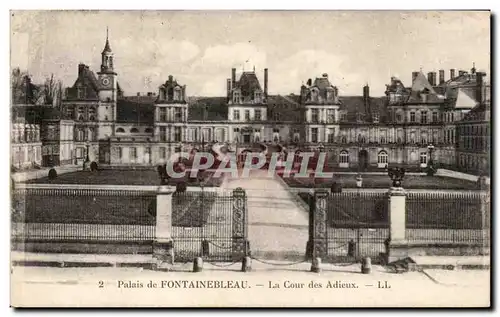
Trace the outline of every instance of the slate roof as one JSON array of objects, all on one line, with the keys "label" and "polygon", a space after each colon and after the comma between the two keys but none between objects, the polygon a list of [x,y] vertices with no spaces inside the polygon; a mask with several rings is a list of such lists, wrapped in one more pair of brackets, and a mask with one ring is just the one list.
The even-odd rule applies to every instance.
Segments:
[{"label": "slate roof", "polygon": [[268,120],[274,120],[276,114],[278,114],[279,122],[301,122],[302,115],[300,101],[300,96],[296,95],[273,95],[268,97]]},{"label": "slate roof", "polygon": [[339,110],[347,113],[346,122],[358,122],[358,116],[360,113],[362,122],[373,122],[373,117],[374,113],[379,113],[379,122],[384,122],[388,120],[387,113],[386,101],[386,97],[369,97],[368,108],[365,104],[363,96],[339,96],[340,106]]},{"label": "slate roof", "polygon": [[188,121],[223,121],[228,119],[228,114],[227,97],[189,97],[188,116]]},{"label": "slate roof", "polygon": [[157,96],[132,96],[128,97],[123,97],[117,100],[117,122],[122,123],[133,123],[148,124],[152,125],[154,122],[154,104]]},{"label": "slate roof", "polygon": [[[407,102],[410,103],[444,103],[445,99],[443,95],[438,95],[437,93],[429,82],[425,75],[420,71],[417,76],[413,81],[410,95]],[[424,95],[428,95],[425,100]]]},{"label": "slate roof", "polygon": [[94,72],[90,70],[89,66],[80,63],[78,77],[72,87],[66,89],[66,100],[79,100],[78,95],[78,87],[85,87],[85,96],[81,100],[98,100],[98,90],[99,88],[97,78]]}]

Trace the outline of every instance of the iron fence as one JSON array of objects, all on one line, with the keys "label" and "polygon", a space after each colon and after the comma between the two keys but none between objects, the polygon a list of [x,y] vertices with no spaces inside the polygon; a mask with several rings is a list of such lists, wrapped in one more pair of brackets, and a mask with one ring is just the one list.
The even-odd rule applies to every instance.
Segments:
[{"label": "iron fence", "polygon": [[172,199],[173,210],[172,223],[172,236],[174,241],[175,257],[175,262],[186,262],[191,261],[196,257],[202,257],[206,262],[215,261],[220,262],[232,260],[233,237],[233,198],[232,193],[202,192],[184,192],[182,193],[174,193]]},{"label": "iron fence", "polygon": [[358,258],[364,256],[378,257],[380,253],[385,252],[385,247],[384,243],[389,234],[388,203],[387,194],[382,192],[367,192],[362,190],[355,192],[346,192],[329,194],[327,198],[327,212],[326,216],[327,232],[327,253],[329,258],[346,259]]},{"label": "iron fence", "polygon": [[156,206],[156,193],[138,190],[76,189],[17,189],[12,192],[12,234],[14,238],[29,239],[47,239],[52,240],[59,239],[82,240],[152,240],[155,236],[155,219],[151,213],[153,206]]},{"label": "iron fence", "polygon": [[489,244],[490,234],[490,211],[489,194],[482,192],[411,192],[407,194],[406,209],[406,238],[408,241],[464,243],[470,243]]}]

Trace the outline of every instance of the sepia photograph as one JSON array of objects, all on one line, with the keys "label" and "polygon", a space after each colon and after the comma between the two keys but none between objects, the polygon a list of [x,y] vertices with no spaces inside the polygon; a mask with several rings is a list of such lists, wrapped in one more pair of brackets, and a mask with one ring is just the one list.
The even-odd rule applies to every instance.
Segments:
[{"label": "sepia photograph", "polygon": [[312,11],[10,10],[10,199],[10,307],[262,307],[401,308],[420,307],[491,308],[491,135],[491,11]]}]

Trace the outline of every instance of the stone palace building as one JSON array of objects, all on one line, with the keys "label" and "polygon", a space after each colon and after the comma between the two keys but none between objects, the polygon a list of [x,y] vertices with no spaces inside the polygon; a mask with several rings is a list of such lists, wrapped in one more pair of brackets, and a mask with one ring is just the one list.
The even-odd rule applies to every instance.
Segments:
[{"label": "stone palace building", "polygon": [[397,78],[391,78],[384,97],[371,97],[369,85],[361,88],[359,96],[341,96],[327,74],[309,80],[290,95],[273,95],[269,93],[267,68],[263,70],[264,82],[259,82],[255,69],[237,74],[234,67],[226,83],[227,95],[218,97],[189,97],[186,86],[178,82],[171,76],[154,92],[125,96],[119,84],[119,71],[114,66],[114,54],[107,38],[102,52],[100,70],[95,73],[86,65],[80,63],[74,85],[66,89],[60,108],[38,110],[38,120],[31,123],[17,117],[13,122],[13,164],[19,161],[17,152],[27,144],[35,144],[30,154],[22,154],[25,162],[27,155],[43,165],[82,164],[86,157],[102,166],[151,166],[163,163],[175,152],[206,148],[215,143],[225,143],[240,152],[257,144],[280,144],[289,151],[304,150],[328,152],[328,164],[332,169],[375,170],[396,165],[419,169],[427,166],[431,155],[434,162],[440,166],[472,172],[488,172],[490,164],[490,85],[484,80],[486,74],[473,68],[468,72],[451,70],[447,79],[444,70],[425,74],[420,71],[413,72],[411,85],[407,86]]}]

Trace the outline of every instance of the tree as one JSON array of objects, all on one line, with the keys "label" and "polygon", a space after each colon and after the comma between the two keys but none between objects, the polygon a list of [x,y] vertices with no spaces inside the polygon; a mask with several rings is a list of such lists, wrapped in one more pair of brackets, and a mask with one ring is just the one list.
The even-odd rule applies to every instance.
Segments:
[{"label": "tree", "polygon": [[12,100],[12,104],[21,103],[25,103],[26,101],[23,88],[25,85],[26,81],[26,77],[30,75],[25,71],[21,71],[19,67],[12,69],[11,78],[11,86]]},{"label": "tree", "polygon": [[45,104],[48,105],[52,105],[57,108],[60,104],[62,97],[62,83],[60,80],[56,80],[53,73],[49,78],[46,78],[43,88],[43,92],[45,99]]}]

